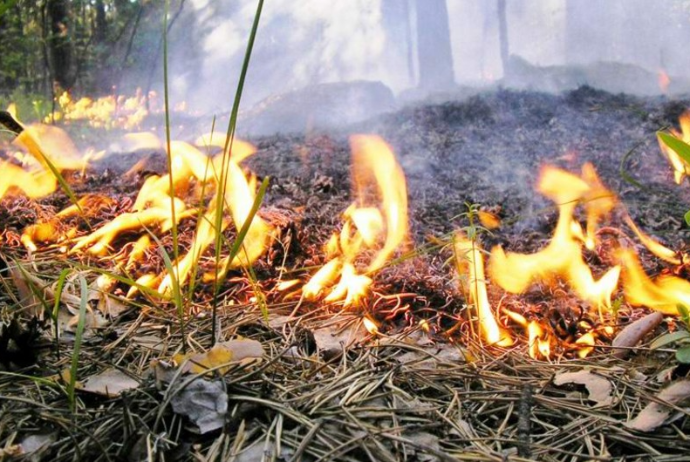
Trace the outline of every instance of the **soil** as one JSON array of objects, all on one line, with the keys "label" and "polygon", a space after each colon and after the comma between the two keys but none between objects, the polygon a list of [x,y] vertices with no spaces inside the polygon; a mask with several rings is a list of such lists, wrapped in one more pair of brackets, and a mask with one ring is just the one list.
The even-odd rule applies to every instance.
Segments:
[{"label": "soil", "polygon": [[[659,150],[655,132],[663,127],[674,126],[690,101],[615,95],[584,87],[561,95],[502,90],[438,104],[414,103],[398,111],[334,131],[270,135],[249,139],[259,150],[245,165],[261,178],[270,176],[270,185],[260,214],[279,228],[281,233],[275,245],[257,265],[257,278],[264,283],[276,278],[284,260],[289,271],[325,263],[321,247],[340,224],[340,215],[351,201],[349,134],[358,133],[378,134],[391,144],[406,174],[412,235],[407,249],[424,248],[469,223],[463,215],[471,203],[497,213],[504,220],[501,229],[481,235],[485,249],[499,243],[509,250],[536,252],[550,237],[557,215],[554,205],[533,190],[541,166],[547,163],[577,172],[585,162],[593,162],[605,185],[615,192],[640,227],[676,250],[684,248],[690,232],[682,217],[690,206],[690,188],[673,184],[671,169]],[[456,323],[465,303],[445,262],[451,255],[447,249],[414,255],[410,260],[383,270],[377,277],[376,294],[407,293],[413,314],[436,319],[438,332],[442,334]],[[165,171],[165,158],[161,152],[116,153],[94,163],[84,178],[73,178],[76,195],[100,193],[117,199],[93,224],[113,216],[130,204],[148,173]],[[16,239],[24,227],[48,217],[69,203],[62,194],[57,194],[36,202],[11,197],[0,202],[0,253],[23,256]],[[395,305],[377,315],[384,331],[393,332],[414,322],[395,315]],[[653,274],[670,269],[641,251],[646,270]],[[606,266],[597,253],[586,256],[597,272]],[[194,223],[182,225],[183,246],[188,243]],[[622,227],[620,213],[613,216],[604,226]],[[544,298],[544,293],[531,293],[524,296],[538,305]],[[148,158],[144,168],[132,173],[129,168],[142,158]],[[153,256],[147,267],[163,271],[163,263]],[[365,302],[365,311],[381,300],[374,297]],[[496,289],[491,289],[492,301],[502,297]],[[573,312],[562,314],[572,323]]]}]

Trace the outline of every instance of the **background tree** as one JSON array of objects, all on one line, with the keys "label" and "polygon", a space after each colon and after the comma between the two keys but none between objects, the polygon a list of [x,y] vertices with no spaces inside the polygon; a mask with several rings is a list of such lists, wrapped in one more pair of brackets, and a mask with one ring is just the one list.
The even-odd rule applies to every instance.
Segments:
[{"label": "background tree", "polygon": [[446,0],[416,0],[417,34],[417,51],[419,67],[419,87],[426,90],[444,90],[452,87],[455,83],[454,78],[453,60],[450,37],[449,20]]},{"label": "background tree", "polygon": [[73,59],[71,32],[71,26],[70,13],[67,0],[47,0],[47,9],[50,26],[49,48],[54,81],[56,85],[63,89],[71,89],[75,83],[76,75]]}]

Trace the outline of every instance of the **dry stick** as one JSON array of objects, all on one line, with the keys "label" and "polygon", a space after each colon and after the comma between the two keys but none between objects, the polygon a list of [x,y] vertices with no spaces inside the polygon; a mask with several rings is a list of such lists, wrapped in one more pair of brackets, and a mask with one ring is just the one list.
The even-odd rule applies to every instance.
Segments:
[{"label": "dry stick", "polygon": [[531,414],[533,403],[532,393],[533,393],[531,384],[527,383],[523,389],[518,407],[518,412],[517,435],[518,441],[517,448],[519,456],[529,459],[531,458]]}]

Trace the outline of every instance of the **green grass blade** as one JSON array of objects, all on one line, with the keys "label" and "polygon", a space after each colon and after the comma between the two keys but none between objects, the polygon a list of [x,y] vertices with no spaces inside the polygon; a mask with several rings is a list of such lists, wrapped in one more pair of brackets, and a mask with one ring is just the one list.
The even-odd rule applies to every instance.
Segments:
[{"label": "green grass blade", "polygon": [[249,37],[235,95],[234,101],[228,125],[226,140],[222,156],[222,164],[220,175],[221,180],[218,189],[216,197],[216,203],[215,228],[217,230],[215,238],[215,269],[214,286],[212,306],[212,344],[215,344],[216,336],[218,295],[221,283],[220,267],[222,234],[220,231],[222,228],[223,214],[225,202],[224,201],[231,152],[242,94],[261,15],[264,1],[259,0],[257,6],[251,31]]},{"label": "green grass blade", "polygon": [[54,304],[52,312],[52,317],[55,327],[54,331],[55,337],[55,346],[58,362],[60,359],[59,336],[58,310],[59,312],[60,302],[64,286],[67,277],[70,273],[70,268],[64,268],[59,275],[55,292],[55,297]]},{"label": "green grass blade", "polygon": [[88,290],[87,283],[84,277],[80,275],[79,277],[80,285],[80,301],[79,316],[75,338],[74,349],[71,362],[69,382],[67,387],[70,409],[73,414],[76,410],[76,405],[75,388],[79,363],[79,356],[85,327],[86,315],[88,300]]},{"label": "green grass blade", "polygon": [[176,216],[174,190],[174,174],[172,162],[171,141],[170,118],[168,75],[168,24],[169,0],[165,0],[164,5],[163,34],[163,72],[164,94],[165,118],[166,147],[169,181],[170,198],[172,229],[173,250],[174,260],[177,261],[179,257],[178,236],[178,230]]},{"label": "green grass blade", "polygon": [[167,271],[171,279],[173,294],[173,302],[175,306],[179,320],[181,332],[183,340],[182,345],[183,353],[186,353],[186,346],[185,323],[184,316],[185,312],[184,307],[184,302],[182,298],[179,281],[172,262],[169,255],[165,250],[163,246],[159,244],[158,250],[164,262]]},{"label": "green grass blade", "polygon": [[681,140],[674,136],[666,132],[658,131],[657,135],[662,142],[668,147],[678,154],[687,164],[690,164],[690,145]]},{"label": "green grass blade", "polygon": [[242,248],[243,244],[253,220],[262,204],[266,193],[270,178],[269,177],[265,177],[261,184],[253,203],[249,213],[237,235],[230,250],[229,257],[229,261],[232,262],[239,253]]}]

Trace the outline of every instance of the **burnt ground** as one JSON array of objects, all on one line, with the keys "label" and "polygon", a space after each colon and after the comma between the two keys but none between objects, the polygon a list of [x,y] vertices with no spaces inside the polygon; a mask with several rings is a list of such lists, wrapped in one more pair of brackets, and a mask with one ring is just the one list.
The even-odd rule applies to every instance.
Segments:
[{"label": "burnt ground", "polygon": [[[510,250],[530,252],[539,249],[549,238],[557,216],[552,204],[533,190],[540,166],[547,162],[577,172],[584,162],[592,161],[606,186],[618,194],[638,226],[678,250],[684,246],[690,231],[682,219],[690,204],[689,188],[673,184],[671,170],[661,154],[654,134],[657,129],[676,124],[678,117],[690,102],[614,95],[585,87],[559,96],[528,92],[500,91],[439,104],[416,104],[377,118],[332,132],[268,136],[252,139],[259,152],[245,164],[260,177],[271,176],[270,187],[261,214],[281,228],[280,242],[257,264],[257,277],[269,286],[284,258],[289,271],[324,263],[320,248],[340,222],[339,215],[351,201],[349,172],[350,154],[347,136],[351,133],[378,133],[391,144],[406,174],[412,234],[408,248],[422,248],[468,224],[462,215],[472,203],[499,213],[504,223],[500,229],[482,238],[486,248],[498,242]],[[437,340],[448,341],[444,333],[463,316],[464,301],[445,263],[451,253],[435,249],[383,270],[377,277],[378,294],[412,293],[408,300],[412,312],[437,321]],[[117,202],[98,219],[112,217],[130,202],[148,171],[165,171],[165,161],[161,153],[114,154],[96,163],[84,179],[74,181],[75,193],[98,192],[115,197]],[[26,226],[44,218],[68,203],[60,193],[37,203],[12,197],[0,203],[0,218],[4,234],[0,249],[5,255],[24,256],[12,239]],[[631,444],[623,432],[603,443],[609,455],[639,460],[658,455],[680,456],[688,447],[663,431],[659,440],[647,436],[643,445]],[[499,460],[511,445],[500,433],[491,435],[483,421],[474,436],[452,437],[440,448],[456,457],[467,450],[484,460]],[[514,379],[521,367],[502,356],[499,374],[480,365],[447,377],[467,382],[475,374],[504,375],[500,387],[487,386],[484,390],[512,394],[517,402],[525,391]],[[379,460],[361,446],[331,454],[320,447],[333,444],[317,440],[314,451],[302,454],[305,460]],[[576,460],[587,457],[572,455],[577,446],[550,451],[548,445],[562,442],[535,435],[541,444],[520,455],[548,460]],[[414,322],[384,311],[382,330],[393,333]],[[410,378],[407,391],[432,388],[434,400],[452,385],[421,385]],[[668,269],[642,251],[646,268],[652,275]],[[125,177],[124,173],[142,156],[150,157],[145,170]],[[136,448],[125,443],[112,451],[114,458],[127,458]],[[276,400],[270,384],[256,384],[258,396]],[[540,388],[550,373],[540,370],[528,379]],[[297,442],[312,430],[310,425],[292,427]],[[449,430],[432,426],[424,430],[446,441]],[[63,461],[75,456],[73,452],[57,446],[47,453],[61,455]],[[504,418],[514,426],[519,421],[498,409],[495,426]],[[604,269],[600,255],[588,255],[588,261],[599,270]],[[546,398],[538,404],[547,415],[552,396],[541,390]],[[552,425],[567,428],[567,411]],[[148,266],[163,270],[163,264],[153,256]],[[404,458],[398,460],[428,460],[413,452]],[[10,425],[0,417],[0,435],[8,442],[3,425]],[[183,235],[193,229],[193,222],[181,225]],[[269,301],[280,305],[280,296],[269,293]],[[620,216],[614,215],[609,225],[620,227]],[[622,168],[639,183],[633,185],[621,172]],[[299,411],[314,418],[319,412],[309,412],[295,404]],[[531,298],[544,300],[544,292],[527,294]],[[239,329],[244,336],[255,332],[255,327]],[[674,429],[687,430],[687,417]],[[490,443],[472,444],[473,438],[484,438]],[[275,311],[289,314],[295,304]],[[367,310],[377,303],[375,297],[365,303]],[[450,341],[464,343],[463,337],[451,336]],[[491,288],[492,301],[502,296]],[[191,437],[181,445],[187,448],[195,439]],[[299,444],[289,445],[299,457]],[[428,446],[415,442],[417,451]],[[352,363],[360,366],[360,353]],[[601,419],[586,412],[587,419]],[[198,443],[207,448],[208,438]],[[471,402],[466,411],[477,410]],[[85,452],[94,448],[85,442]],[[122,335],[121,327],[111,335]],[[552,427],[544,426],[545,436]],[[443,457],[430,450],[433,457]]]}]

